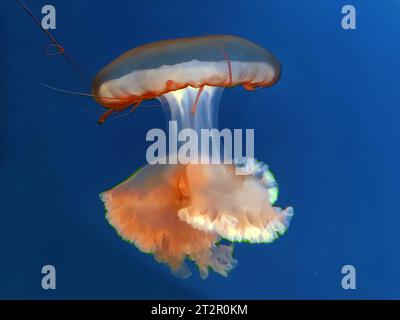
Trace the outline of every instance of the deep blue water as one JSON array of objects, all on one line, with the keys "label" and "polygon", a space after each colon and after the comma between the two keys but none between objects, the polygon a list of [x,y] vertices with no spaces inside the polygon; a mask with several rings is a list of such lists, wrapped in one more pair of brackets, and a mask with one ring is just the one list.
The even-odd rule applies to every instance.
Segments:
[{"label": "deep blue water", "polygon": [[[176,0],[128,1],[25,0],[27,4],[39,18],[43,4],[53,4],[57,10],[57,29],[52,32],[74,58],[92,76],[121,53],[139,45],[159,40],[196,35],[235,33],[268,49],[281,61],[283,72],[279,83],[270,89],[249,92],[240,88],[225,90],[221,103],[220,128],[255,128],[255,155],[270,165],[280,185],[279,206],[294,205],[295,216],[287,233],[271,245],[236,244],[235,255],[240,264],[226,279],[212,272],[207,280],[201,280],[195,269],[191,278],[180,280],[171,275],[168,269],[120,238],[104,218],[104,210],[98,194],[122,181],[145,163],[145,135],[148,129],[165,126],[161,109],[139,110],[128,117],[99,126],[95,112],[101,110],[91,98],[61,95],[32,83],[0,59],[0,76],[28,84],[32,89],[25,89],[2,83],[0,99],[0,249],[0,298],[58,299],[63,298],[109,298],[113,299],[238,298],[272,299],[283,298],[400,298],[399,224],[400,168],[399,128],[400,104],[399,76],[400,72],[400,0],[354,0],[196,1]],[[66,89],[83,91],[76,78],[60,56],[45,57],[41,50],[50,42],[13,0],[1,0],[0,49],[27,71],[41,80]],[[41,267],[50,263],[57,268],[57,290],[44,291],[41,287]],[[341,29],[341,7],[349,2],[357,9],[357,30]],[[343,290],[341,268],[347,264],[355,265],[357,273],[357,290]]]}]

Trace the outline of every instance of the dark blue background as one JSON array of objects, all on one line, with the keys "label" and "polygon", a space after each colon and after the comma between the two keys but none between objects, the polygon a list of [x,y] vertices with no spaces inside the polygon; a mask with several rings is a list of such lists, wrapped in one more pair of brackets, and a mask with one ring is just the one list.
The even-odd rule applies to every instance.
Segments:
[{"label": "dark blue background", "polygon": [[[171,275],[168,269],[120,238],[104,218],[104,210],[98,194],[120,182],[145,163],[145,135],[148,129],[165,126],[161,109],[139,110],[127,118],[97,126],[99,108],[91,98],[62,95],[37,86],[1,60],[1,75],[33,87],[28,90],[2,83],[0,101],[0,298],[211,298],[341,298],[400,298],[399,215],[398,209],[400,156],[399,147],[400,2],[392,0],[350,0],[357,10],[357,31],[341,29],[341,8],[350,1],[295,0],[253,1],[178,0],[119,1],[25,0],[27,4],[39,18],[43,4],[54,4],[57,10],[57,29],[53,33],[88,73],[93,75],[124,51],[142,44],[158,40],[188,36],[233,33],[251,40],[273,52],[281,60],[283,72],[280,82],[273,88],[251,92],[238,88],[225,90],[221,105],[220,128],[256,128],[256,156],[270,165],[280,185],[279,206],[295,206],[295,216],[287,233],[271,245],[238,244],[234,253],[240,264],[226,279],[212,272],[204,282],[195,270],[191,278],[182,281]],[[60,56],[44,57],[40,51],[49,42],[26,14],[11,0],[1,0],[0,49],[26,70],[41,80],[66,89],[84,90]],[[41,290],[41,266],[51,264],[57,268],[57,288],[54,292]],[[341,266],[351,264],[357,268],[357,290],[344,291],[341,287]]]}]

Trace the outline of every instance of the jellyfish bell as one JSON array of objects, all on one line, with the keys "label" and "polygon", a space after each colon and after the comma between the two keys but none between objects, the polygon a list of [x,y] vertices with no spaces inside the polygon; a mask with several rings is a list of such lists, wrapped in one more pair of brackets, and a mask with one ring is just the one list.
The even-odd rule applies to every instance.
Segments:
[{"label": "jellyfish bell", "polygon": [[[291,207],[283,210],[273,206],[277,197],[277,184],[272,173],[265,164],[255,161],[256,165],[248,175],[237,175],[236,170],[239,165],[222,163],[212,164],[196,163],[174,164],[149,164],[121,184],[101,194],[106,210],[107,219],[122,237],[136,245],[142,251],[154,254],[156,260],[168,264],[175,275],[185,278],[191,274],[185,263],[186,258],[192,259],[199,268],[202,278],[207,277],[209,268],[225,277],[237,262],[232,256],[234,245],[222,245],[219,240],[224,239],[232,242],[269,243],[285,232],[289,225],[293,212]],[[110,112],[122,110],[133,104],[138,105],[144,100],[156,98],[160,101],[168,121],[176,121],[178,130],[189,128],[200,134],[202,129],[217,129],[219,103],[224,88],[240,85],[249,90],[259,87],[271,87],[280,77],[280,64],[273,55],[250,41],[233,36],[208,36],[164,41],[150,44],[128,51],[103,69],[97,76],[93,85],[93,94],[98,102],[108,109],[101,119],[105,120]],[[209,150],[205,150],[203,156],[207,157]],[[244,159],[251,162],[255,159]]]},{"label": "jellyfish bell", "polygon": [[[92,87],[93,96],[98,103],[111,110],[120,111],[131,105],[139,104],[145,100],[163,97],[167,94],[186,88],[200,88],[200,90],[185,90],[189,92],[176,94],[178,100],[180,95],[201,94],[205,86],[222,88],[240,85],[249,90],[259,87],[271,87],[280,77],[280,65],[276,58],[266,50],[247,40],[235,36],[223,35],[215,35],[162,41],[141,46],[128,51],[113,61],[97,74]],[[190,110],[197,105],[193,103]],[[197,102],[195,97],[193,102]]]}]

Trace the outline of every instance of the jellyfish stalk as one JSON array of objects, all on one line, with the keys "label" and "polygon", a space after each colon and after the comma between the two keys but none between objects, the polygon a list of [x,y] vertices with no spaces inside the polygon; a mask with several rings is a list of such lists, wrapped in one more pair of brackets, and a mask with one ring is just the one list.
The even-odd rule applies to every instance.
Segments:
[{"label": "jellyfish stalk", "polygon": [[[206,86],[199,88],[187,87],[187,88],[170,92],[162,95],[158,99],[161,104],[166,117],[167,123],[170,121],[176,121],[177,125],[177,130],[180,131],[183,129],[194,129],[200,136],[201,132],[201,129],[218,129],[218,121],[219,105],[224,88],[208,86]],[[192,109],[195,104],[196,111],[192,113]]]}]

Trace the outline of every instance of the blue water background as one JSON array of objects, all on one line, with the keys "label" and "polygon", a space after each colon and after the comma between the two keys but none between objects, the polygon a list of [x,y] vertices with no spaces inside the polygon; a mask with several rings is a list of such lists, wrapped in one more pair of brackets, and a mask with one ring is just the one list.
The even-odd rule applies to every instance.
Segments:
[{"label": "blue water background", "polygon": [[[33,84],[0,59],[0,74],[10,79],[28,84],[32,89],[24,89],[2,83],[0,87],[0,298],[49,299],[75,298],[147,299],[156,298],[170,299],[191,298],[223,299],[338,298],[400,298],[399,214],[400,182],[400,94],[399,85],[400,63],[400,1],[351,0],[357,11],[357,29],[344,31],[341,26],[341,9],[348,1],[330,0],[230,1],[192,0],[113,1],[25,0],[27,4],[38,17],[44,4],[53,4],[57,10],[57,28],[54,35],[91,76],[123,52],[139,45],[164,39],[209,34],[236,34],[267,48],[280,59],[283,71],[280,81],[273,88],[251,92],[238,88],[225,90],[221,103],[220,128],[255,128],[255,154],[270,165],[280,185],[279,206],[295,206],[295,216],[287,233],[272,245],[237,244],[234,252],[239,264],[226,279],[212,272],[207,280],[201,280],[195,268],[191,278],[183,280],[173,277],[168,269],[120,238],[104,218],[104,210],[98,194],[122,181],[145,163],[145,134],[149,128],[166,127],[161,109],[139,110],[128,117],[99,126],[96,122],[101,108],[90,98],[58,94]],[[0,4],[0,49],[35,77],[59,87],[79,91],[84,90],[60,56],[44,57],[42,50],[49,42],[14,0],[2,0]],[[47,291],[41,289],[41,267],[50,263],[57,268],[57,290]],[[341,267],[347,264],[355,265],[357,272],[357,290],[341,289]]]}]

